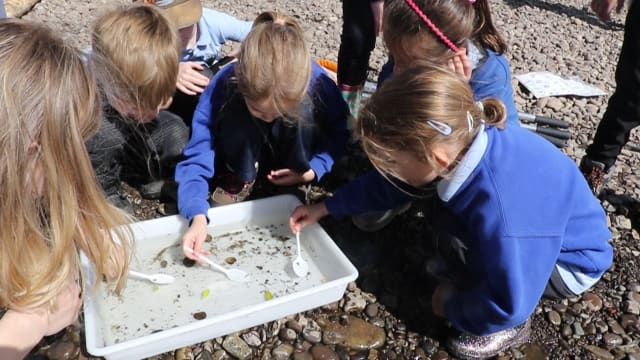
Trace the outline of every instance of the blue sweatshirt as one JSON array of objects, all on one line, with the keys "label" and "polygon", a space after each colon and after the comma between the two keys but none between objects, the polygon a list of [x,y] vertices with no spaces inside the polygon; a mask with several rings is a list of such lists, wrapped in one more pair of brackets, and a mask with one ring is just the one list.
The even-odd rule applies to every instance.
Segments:
[{"label": "blue sweatshirt", "polygon": [[251,29],[253,22],[243,21],[238,19],[228,14],[207,8],[203,8],[201,17],[198,23],[198,38],[194,47],[183,50],[180,59],[181,62],[192,61],[203,63],[212,58],[217,61],[221,56],[221,48],[224,43],[229,40],[239,42],[243,41]]},{"label": "blue sweatshirt", "polygon": [[[190,221],[197,214],[206,214],[209,207],[207,199],[209,190],[208,181],[214,176],[215,146],[215,136],[221,137],[225,134],[213,134],[216,127],[216,116],[227,100],[233,96],[229,90],[235,74],[235,62],[222,68],[210,82],[201,96],[193,118],[191,137],[184,150],[184,158],[176,167],[176,181],[178,185],[178,207],[180,214]],[[303,102],[301,106],[310,106],[311,108],[302,109],[297,113],[306,114],[311,118],[300,119],[304,122],[302,131],[314,131],[318,128],[324,134],[320,138],[322,142],[311,149],[303,149],[306,153],[302,154],[308,161],[318,181],[332,168],[334,161],[344,153],[349,136],[347,126],[348,108],[335,84],[318,64],[313,61],[311,79],[306,95],[312,102]],[[243,102],[243,114],[249,114]]]},{"label": "blue sweatshirt", "polygon": [[[515,104],[511,82],[511,75],[509,63],[505,56],[496,53],[488,49],[483,49],[484,56],[479,64],[473,69],[469,83],[476,101],[488,98],[496,98],[500,100],[505,104],[507,112],[507,124],[515,126],[519,126],[518,115]],[[383,66],[378,81],[378,86],[381,86],[385,80],[392,76],[393,70],[393,62],[391,60]]]},{"label": "blue sweatshirt", "polygon": [[[507,127],[504,131],[491,127],[479,133],[469,150],[449,178],[438,183],[438,197],[454,221],[444,223],[445,230],[459,238],[466,249],[464,255],[467,273],[472,274],[471,286],[454,293],[445,304],[446,317],[457,329],[479,335],[485,335],[521,324],[531,315],[543,293],[554,267],[558,269],[566,285],[575,293],[581,293],[596,282],[612,263],[612,248],[608,242],[610,235],[603,209],[591,192],[584,178],[573,161],[544,139],[520,127]],[[370,201],[343,193],[344,203],[337,204],[328,199],[326,203],[331,214],[344,212],[340,204],[357,202],[362,210]],[[365,185],[370,196],[379,196],[379,184],[373,182]]]}]

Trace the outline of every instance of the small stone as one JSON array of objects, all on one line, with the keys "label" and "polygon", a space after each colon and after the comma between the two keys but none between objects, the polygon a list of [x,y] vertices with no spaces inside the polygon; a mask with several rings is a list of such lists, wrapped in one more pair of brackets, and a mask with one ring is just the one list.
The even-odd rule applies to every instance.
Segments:
[{"label": "small stone", "polygon": [[303,338],[313,344],[319,343],[322,339],[322,333],[320,330],[308,327],[305,327],[302,332]]},{"label": "small stone", "polygon": [[604,344],[607,349],[611,349],[623,343],[622,337],[618,335],[610,333],[607,333],[603,335],[603,340]]},{"label": "small stone", "polygon": [[582,299],[586,309],[592,312],[596,312],[602,309],[603,303],[600,297],[594,293],[588,292],[583,295]]},{"label": "small stone", "polygon": [[246,333],[241,336],[244,341],[251,347],[259,347],[262,343],[262,342],[259,335],[257,331],[251,331]]},{"label": "small stone", "polygon": [[353,312],[358,312],[364,310],[367,304],[365,299],[361,295],[353,293],[348,293],[346,296],[346,301],[343,310],[348,313]]},{"label": "small stone", "polygon": [[229,355],[224,350],[220,349],[214,352],[212,356],[212,360],[225,360],[229,359]]},{"label": "small stone", "polygon": [[562,327],[561,334],[564,338],[568,338],[572,336],[573,334],[572,330],[570,325],[567,324]]},{"label": "small stone", "polygon": [[222,345],[225,350],[231,355],[241,360],[245,360],[250,358],[252,354],[252,349],[237,335],[233,334],[225,337]]},{"label": "small stone", "polygon": [[299,333],[302,331],[302,327],[297,321],[293,320],[288,320],[285,324],[286,327],[290,329],[291,329],[297,333]]},{"label": "small stone", "polygon": [[376,317],[378,315],[379,309],[379,305],[376,303],[370,303],[372,304],[368,304],[365,309],[365,314],[370,318]]},{"label": "small stone", "polygon": [[354,350],[363,350],[381,347],[384,343],[386,339],[386,335],[384,330],[354,316],[348,316],[348,320],[347,325],[343,325],[334,322],[330,323],[325,326],[323,340],[328,338],[329,342],[323,341],[327,344],[339,344]]},{"label": "small stone", "polygon": [[553,325],[558,326],[561,324],[561,317],[559,313],[553,310],[548,313],[548,319]]},{"label": "small stone", "polygon": [[314,360],[312,354],[307,351],[303,351],[305,352],[295,352],[293,355],[293,360]]},{"label": "small stone", "polygon": [[625,300],[622,305],[622,310],[627,313],[636,315],[640,315],[640,305],[637,301],[631,300]]},{"label": "small stone", "polygon": [[[210,351],[203,349],[196,357],[195,355],[195,360],[213,360],[215,359],[213,357]],[[216,360],[222,360],[221,358],[217,358]]]},{"label": "small stone", "polygon": [[599,359],[604,360],[614,360],[614,355],[605,349],[603,349],[593,345],[583,345],[583,347],[594,355]]},{"label": "small stone", "polygon": [[207,316],[206,312],[197,312],[193,314],[193,317],[197,320],[202,320],[206,318]]},{"label": "small stone", "polygon": [[637,326],[638,322],[638,318],[636,315],[630,314],[624,314],[620,316],[620,324],[624,329],[628,331],[633,330],[634,327]]},{"label": "small stone", "polygon": [[288,360],[293,352],[294,350],[293,346],[289,344],[284,343],[277,346],[277,347],[272,350],[272,354],[275,360]]},{"label": "small stone", "polygon": [[195,260],[190,259],[186,257],[183,260],[183,265],[189,268],[194,266],[196,262],[195,261]]},{"label": "small stone", "polygon": [[584,331],[580,323],[581,322],[574,322],[573,325],[573,332],[574,332],[573,336],[575,337],[579,337],[584,336]]},{"label": "small stone", "polygon": [[624,334],[625,332],[621,325],[616,321],[612,319],[611,318],[608,322],[609,329],[614,333],[620,335]]},{"label": "small stone", "polygon": [[77,359],[79,352],[79,348],[75,346],[76,345],[69,341],[60,341],[51,346],[51,347],[47,352],[47,356],[53,360],[62,360]]},{"label": "small stone", "polygon": [[297,335],[295,331],[289,328],[281,328],[278,334],[278,338],[284,342],[294,341],[297,337]]},{"label": "small stone", "polygon": [[334,351],[330,348],[324,345],[320,344],[315,344],[311,349],[311,353],[312,355],[314,360],[340,360],[336,352]]}]

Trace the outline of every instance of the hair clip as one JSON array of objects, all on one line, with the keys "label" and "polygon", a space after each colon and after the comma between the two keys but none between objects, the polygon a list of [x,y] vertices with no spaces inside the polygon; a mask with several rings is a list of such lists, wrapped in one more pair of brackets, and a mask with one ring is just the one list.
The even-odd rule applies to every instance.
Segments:
[{"label": "hair clip", "polygon": [[482,101],[476,101],[475,103],[476,105],[479,109],[481,113],[484,113],[484,105]]},{"label": "hair clip", "polygon": [[474,119],[470,112],[468,110],[466,114],[467,119],[468,127],[469,132],[472,132],[474,124]]},{"label": "hair clip", "polygon": [[475,4],[476,0],[466,0],[471,4]]},{"label": "hair clip", "polygon": [[452,131],[451,127],[447,124],[439,121],[433,120],[427,120],[426,123],[435,130],[441,134],[445,136],[449,136],[452,132]]},{"label": "hair clip", "polygon": [[408,5],[414,12],[434,33],[439,39],[455,53],[458,52],[459,48],[435,25],[419,7],[415,4],[414,0],[404,0]]}]

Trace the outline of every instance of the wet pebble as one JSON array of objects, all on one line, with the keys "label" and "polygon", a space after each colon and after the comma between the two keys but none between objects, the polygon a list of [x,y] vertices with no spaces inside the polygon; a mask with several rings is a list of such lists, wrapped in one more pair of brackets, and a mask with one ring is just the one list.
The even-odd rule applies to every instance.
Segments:
[{"label": "wet pebble", "polygon": [[547,315],[549,322],[556,326],[558,326],[560,325],[562,321],[561,317],[559,313],[553,310],[552,310]]},{"label": "wet pebble", "polygon": [[348,313],[353,312],[358,312],[364,310],[367,304],[366,300],[359,294],[349,293],[346,297],[345,306],[344,304],[343,310]]},{"label": "wet pebble", "polygon": [[365,313],[369,318],[373,318],[377,316],[379,311],[379,305],[376,303],[370,303],[372,304],[368,304],[365,309]]},{"label": "wet pebble", "polygon": [[297,333],[299,333],[302,331],[302,327],[297,321],[293,320],[288,320],[285,325],[287,328],[291,329]]},{"label": "wet pebble", "polygon": [[322,333],[319,329],[309,328],[311,327],[307,327],[302,330],[302,334],[305,340],[306,340],[313,344],[319,343],[322,339]]},{"label": "wet pebble", "polygon": [[292,341],[296,339],[297,335],[295,331],[289,328],[281,328],[278,334],[278,338],[283,341],[286,342]]},{"label": "wet pebble", "polygon": [[54,344],[47,352],[47,356],[52,360],[63,360],[76,359],[79,353],[79,349],[73,342],[69,341],[61,341]]},{"label": "wet pebble", "polygon": [[313,360],[313,356],[307,351],[303,351],[305,352],[295,352],[293,355],[293,360]]},{"label": "wet pebble", "polygon": [[636,315],[640,315],[640,303],[634,300],[625,300],[622,305],[622,309],[624,312]]},{"label": "wet pebble", "polygon": [[320,344],[315,344],[311,349],[311,353],[314,360],[340,360],[337,353],[333,350],[327,346]]},{"label": "wet pebble", "polygon": [[353,350],[362,350],[380,347],[384,344],[386,337],[384,330],[356,317],[349,316],[348,320],[348,324],[344,326],[338,323],[333,322],[329,324],[323,329],[326,337],[330,339],[345,339],[339,343]]}]

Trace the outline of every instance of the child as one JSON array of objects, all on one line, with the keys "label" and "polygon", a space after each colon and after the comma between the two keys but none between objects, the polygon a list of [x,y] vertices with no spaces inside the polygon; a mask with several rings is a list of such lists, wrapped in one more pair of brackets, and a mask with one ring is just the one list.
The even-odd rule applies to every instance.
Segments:
[{"label": "child", "polygon": [[107,203],[97,185],[84,143],[88,136],[97,130],[101,117],[100,101],[95,82],[86,70],[78,51],[67,45],[51,29],[21,20],[12,19],[0,21],[0,118],[2,123],[0,181],[3,194],[0,204],[0,220],[3,225],[0,242],[1,269],[0,274],[0,307],[6,310],[0,321],[0,359],[22,359],[44,336],[55,334],[76,321],[82,300],[79,250],[96,265],[97,279],[107,278],[115,283],[118,291],[124,284],[128,263],[129,237],[117,228],[127,221],[125,215]]},{"label": "child", "polygon": [[174,100],[169,110],[178,115],[190,126],[194,110],[200,95],[217,69],[216,63],[222,59],[221,46],[229,40],[239,42],[243,41],[251,28],[251,22],[242,21],[230,15],[207,8],[203,8],[200,0],[186,0],[164,1],[145,0],[146,3],[152,3],[161,8],[178,29],[182,49],[178,77],[176,85],[177,89]]},{"label": "child", "polygon": [[[506,49],[506,44],[493,25],[488,0],[467,1],[459,0],[386,0],[383,18],[383,31],[385,43],[393,60],[384,66],[379,79],[379,84],[390,76],[392,71],[399,72],[418,61],[427,61],[448,66],[468,79],[476,100],[491,97],[499,98],[507,108],[507,123],[511,126],[519,126],[517,112],[513,98],[509,65],[507,60],[502,54]],[[410,198],[388,186],[385,192],[395,193],[394,201],[376,212],[360,214],[353,217],[353,223],[362,231],[376,231],[390,223],[396,215],[411,207]],[[382,184],[389,184],[376,172],[365,175]],[[359,183],[355,182],[348,186],[354,191],[360,191]]]},{"label": "child", "polygon": [[154,199],[159,197],[166,180],[172,179],[176,164],[188,139],[188,129],[179,117],[162,110],[170,104],[173,96],[178,72],[179,39],[171,23],[159,9],[149,5],[133,5],[112,10],[99,17],[93,28],[92,39],[92,51],[89,57],[89,65],[96,77],[103,96],[106,101],[103,121],[99,131],[88,143],[88,149],[98,178],[109,199],[118,206],[131,212],[131,204],[121,194],[121,181],[125,180],[134,185],[139,185],[142,197]]},{"label": "child", "polygon": [[[436,188],[440,216],[425,220],[458,245],[463,283],[441,284],[432,296],[433,313],[446,317],[460,333],[447,341],[451,351],[459,358],[485,358],[525,341],[529,330],[528,319],[543,294],[550,297],[571,297],[582,293],[596,283],[612,261],[612,248],[608,242],[610,235],[603,210],[573,161],[545,140],[519,127],[508,126],[502,130],[505,113],[504,105],[496,99],[486,99],[476,103],[467,82],[450,72],[432,67],[413,67],[385,83],[362,110],[354,130],[360,134],[364,149],[373,164],[385,177],[415,189]],[[365,197],[343,194],[341,203],[330,197],[323,203],[296,208],[290,218],[291,230],[296,232],[325,215],[342,216],[346,214],[344,204],[351,201],[365,211],[372,210],[383,195]],[[380,194],[379,189],[368,187],[367,194]]]},{"label": "child", "polygon": [[178,164],[176,171],[179,212],[192,224],[182,240],[185,256],[196,259],[189,249],[202,254],[201,245],[206,236],[209,181],[213,177],[215,187],[211,197],[214,203],[221,204],[241,201],[248,196],[257,177],[259,168],[270,182],[279,186],[289,186],[321,179],[345,149],[348,136],[346,125],[348,109],[334,83],[310,57],[301,27],[292,17],[266,11],[257,17],[251,31],[241,46],[238,62],[225,67],[214,77],[202,96],[194,115],[192,136],[184,151],[185,159]]},{"label": "child", "polygon": [[384,40],[393,61],[385,65],[380,76],[379,83],[391,75],[391,71],[398,72],[417,61],[430,61],[440,64],[446,64],[469,79],[469,83],[476,99],[495,97],[501,100],[507,108],[507,124],[519,127],[511,82],[511,76],[508,61],[502,54],[506,51],[507,45],[494,26],[492,21],[489,0],[472,0],[468,1],[456,0],[439,1],[433,0],[386,0],[385,5],[383,23]]}]

